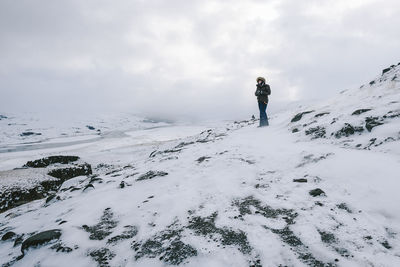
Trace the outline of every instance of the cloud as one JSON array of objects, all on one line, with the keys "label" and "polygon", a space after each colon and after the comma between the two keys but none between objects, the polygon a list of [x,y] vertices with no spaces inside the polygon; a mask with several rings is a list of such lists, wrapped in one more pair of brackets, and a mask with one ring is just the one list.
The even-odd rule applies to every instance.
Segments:
[{"label": "cloud", "polygon": [[266,76],[272,88],[271,111],[289,101],[313,98],[330,97],[342,90],[359,85],[374,76],[383,67],[395,63],[400,40],[398,34],[400,4],[394,0],[385,1],[384,5],[378,0],[356,1],[332,0],[320,1],[313,0],[305,2],[284,0],[212,1],[155,0],[117,1],[55,1],[5,0],[0,2],[0,109],[4,111],[37,110],[60,112],[95,110],[121,110],[153,116],[201,118],[233,118],[244,117],[257,112],[254,94],[255,78],[260,75]]}]

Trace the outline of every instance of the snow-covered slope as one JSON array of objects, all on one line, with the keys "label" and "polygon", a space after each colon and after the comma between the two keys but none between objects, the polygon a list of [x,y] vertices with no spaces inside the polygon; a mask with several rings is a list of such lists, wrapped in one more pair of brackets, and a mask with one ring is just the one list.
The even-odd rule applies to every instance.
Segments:
[{"label": "snow-covered slope", "polygon": [[[0,168],[7,171],[8,178],[12,168],[24,165],[27,161],[51,155],[76,155],[92,166],[93,175],[79,176],[66,180],[51,198],[37,200],[0,213],[0,259],[5,266],[156,266],[174,265],[195,266],[400,266],[400,197],[399,193],[400,147],[399,133],[400,66],[394,66],[370,85],[344,92],[337,97],[319,105],[301,107],[278,114],[271,114],[269,127],[256,129],[257,121],[247,121],[195,126],[174,126],[130,132],[84,144],[0,154]],[[364,112],[355,110],[372,109]]]}]

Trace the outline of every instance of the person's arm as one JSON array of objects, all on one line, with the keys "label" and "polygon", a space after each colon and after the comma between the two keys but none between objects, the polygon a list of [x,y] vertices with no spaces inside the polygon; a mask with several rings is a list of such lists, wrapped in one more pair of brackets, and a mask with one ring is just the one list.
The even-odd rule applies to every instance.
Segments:
[{"label": "person's arm", "polygon": [[269,85],[267,83],[266,85],[266,91],[267,95],[270,95],[271,94],[271,90]]}]

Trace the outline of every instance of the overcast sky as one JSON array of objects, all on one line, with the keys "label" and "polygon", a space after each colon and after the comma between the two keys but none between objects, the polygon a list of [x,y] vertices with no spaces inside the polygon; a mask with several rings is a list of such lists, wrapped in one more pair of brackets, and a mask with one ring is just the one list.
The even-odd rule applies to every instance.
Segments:
[{"label": "overcast sky", "polygon": [[237,118],[258,113],[254,94],[256,76],[265,76],[272,89],[269,107],[270,113],[290,101],[332,97],[340,91],[361,85],[380,73],[381,69],[400,62],[400,1],[396,0],[269,0],[189,0],[0,0],[0,112],[33,111],[69,112],[108,111],[116,110],[171,117],[183,115],[195,118]]}]

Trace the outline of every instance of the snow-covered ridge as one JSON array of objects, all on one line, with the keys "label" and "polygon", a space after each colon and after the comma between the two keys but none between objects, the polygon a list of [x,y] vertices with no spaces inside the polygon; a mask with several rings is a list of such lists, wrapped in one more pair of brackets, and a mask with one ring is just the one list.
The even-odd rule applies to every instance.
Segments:
[{"label": "snow-covered ridge", "polygon": [[[398,171],[400,167],[400,140],[394,138],[399,131],[397,114],[399,97],[399,85],[394,75],[398,75],[398,67],[394,67],[375,80],[373,84],[344,92],[336,98],[323,103],[272,115],[269,128],[256,128],[257,120],[239,121],[209,126],[175,127],[127,132],[80,146],[75,146],[0,154],[0,167],[11,166],[5,173],[9,177],[15,167],[27,166],[24,171],[45,174],[52,170],[76,168],[80,165],[54,165],[53,159],[33,160],[54,155],[75,155],[91,167],[91,172],[71,175],[47,197],[8,210],[0,214],[0,262],[6,266],[166,266],[170,265],[193,266],[400,266],[400,203]],[[394,139],[375,146],[367,144],[373,137],[384,141],[388,136]],[[318,127],[326,132],[322,135],[310,129]],[[48,167],[37,166],[44,162],[52,162]],[[370,117],[375,118],[376,125],[366,120]],[[346,127],[346,123],[353,127],[354,133]],[[28,164],[27,159],[37,163]]]},{"label": "snow-covered ridge", "polygon": [[344,91],[336,97],[323,103],[305,108],[293,117],[289,125],[289,129],[298,136],[306,135],[313,139],[328,139],[332,143],[339,144],[343,146],[361,149],[371,149],[390,150],[391,143],[400,139],[400,63],[397,65],[393,65],[389,68],[384,70],[382,74],[370,82],[360,87]]}]

